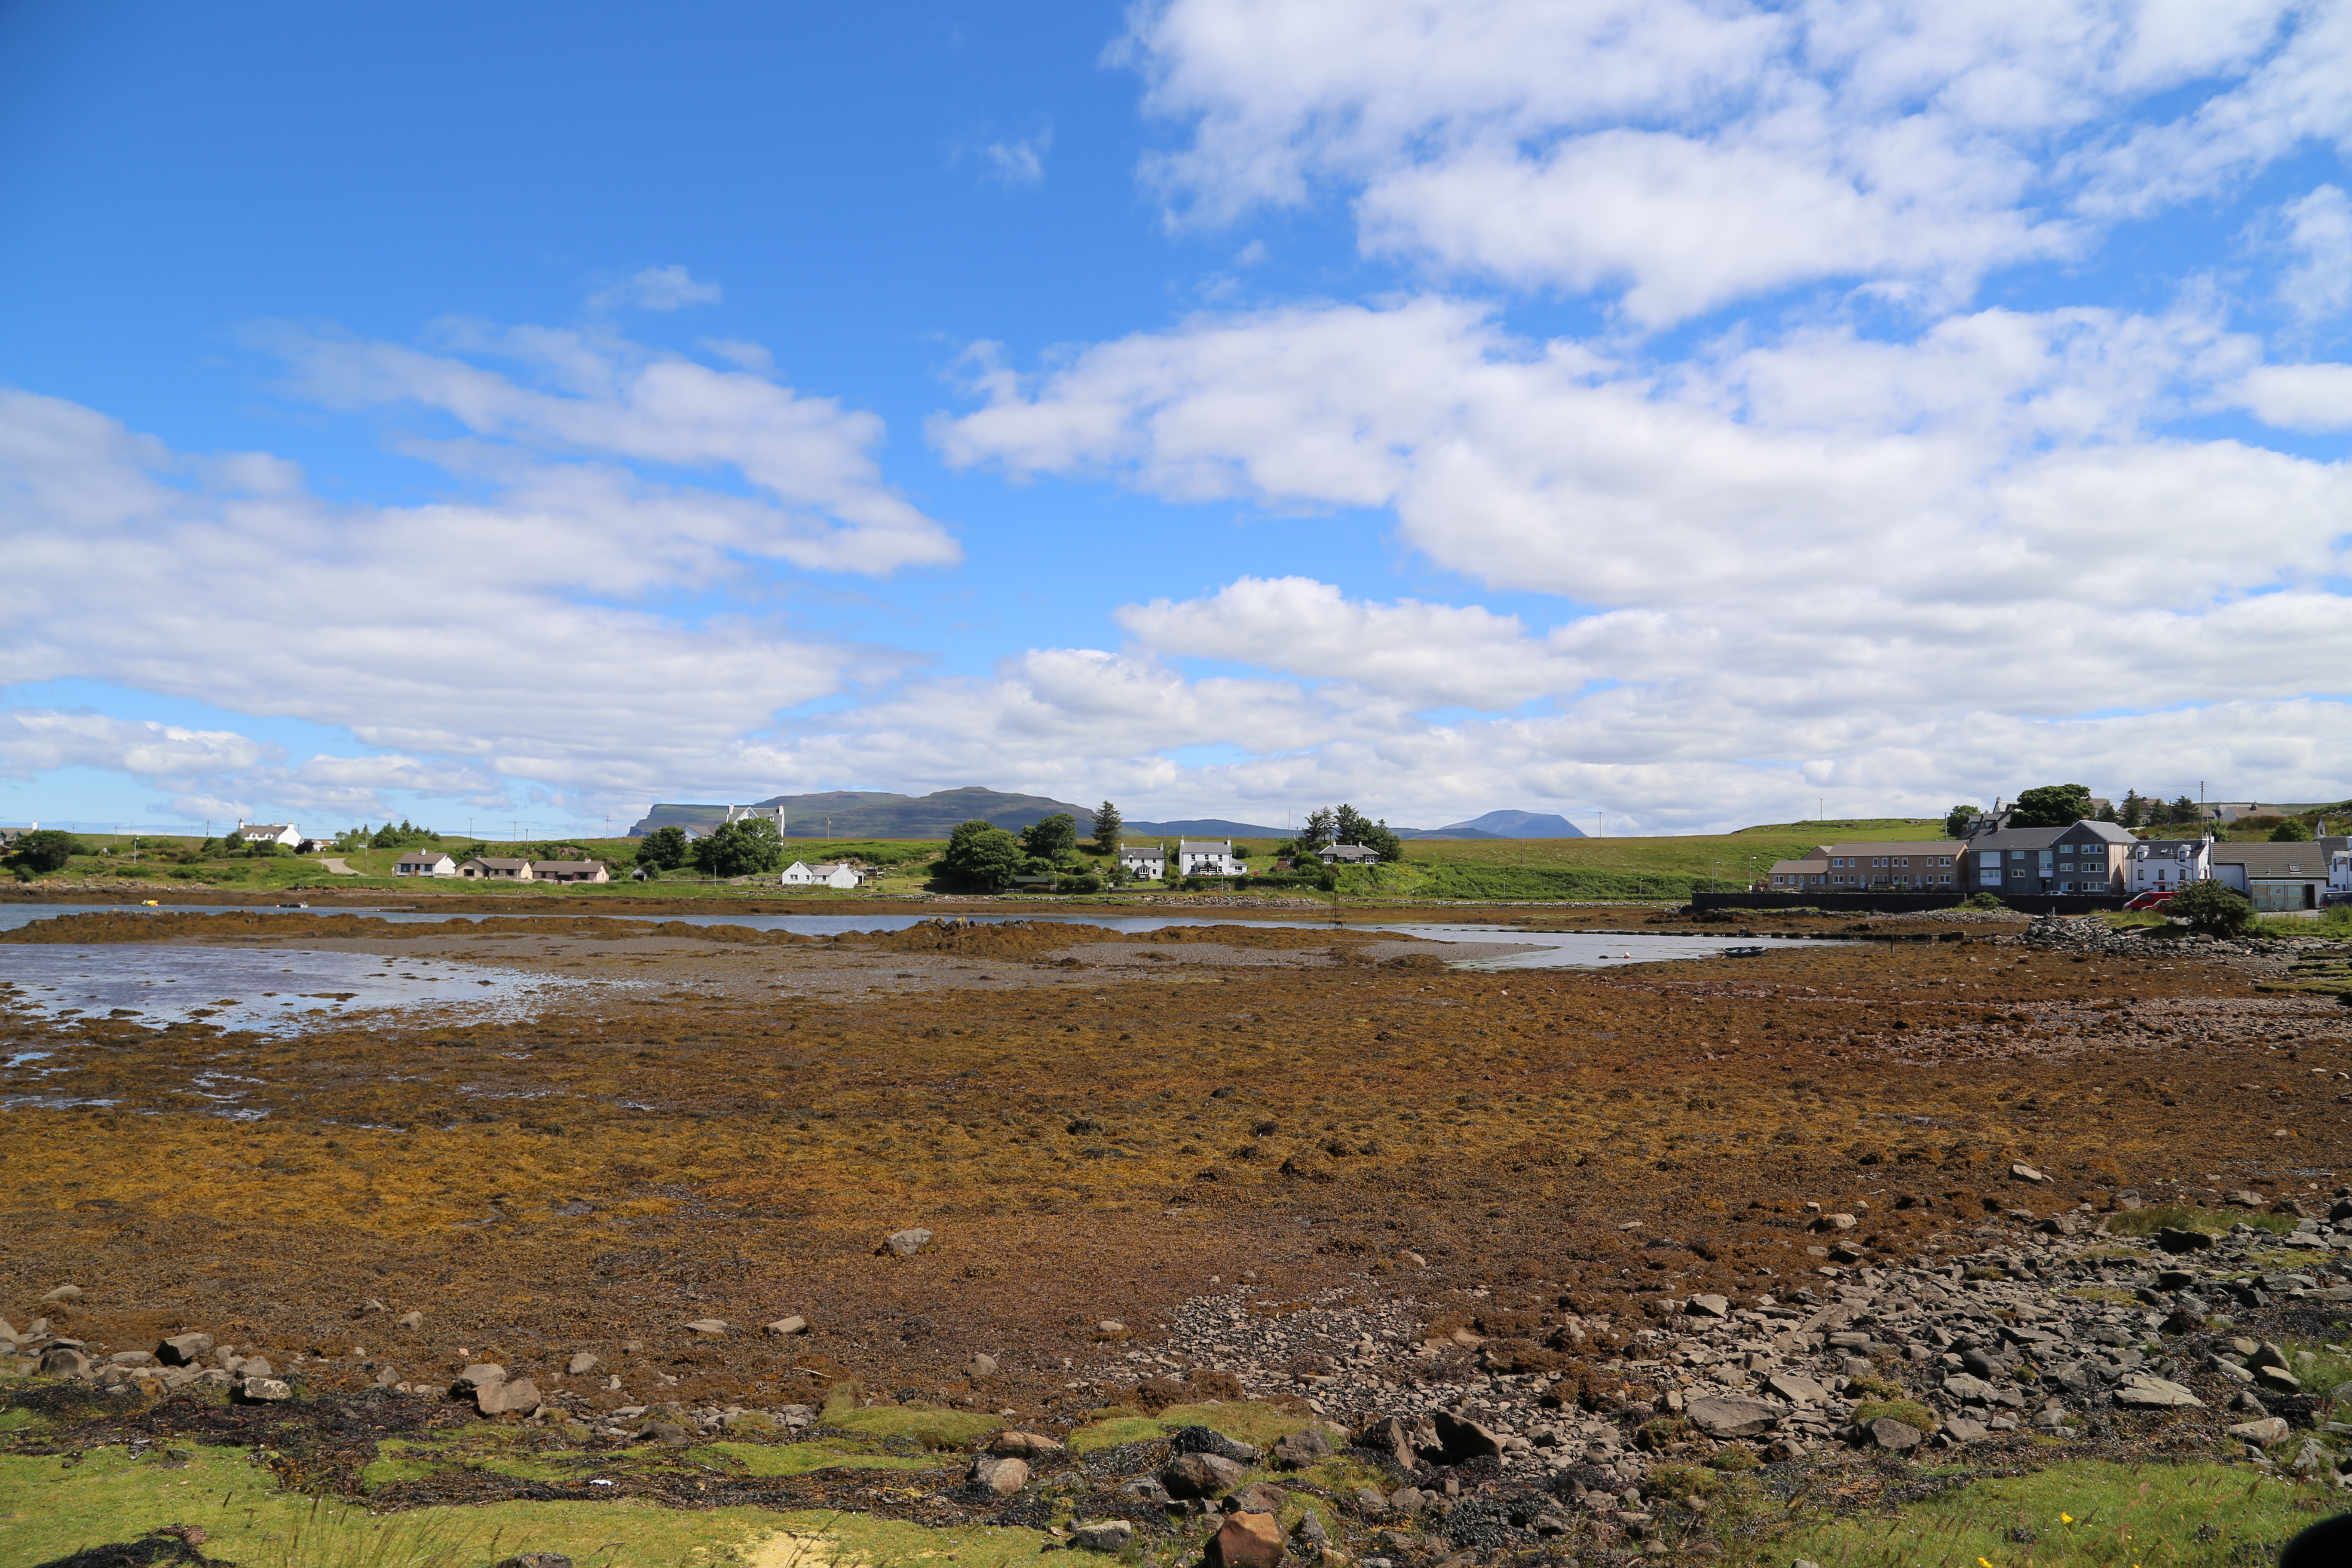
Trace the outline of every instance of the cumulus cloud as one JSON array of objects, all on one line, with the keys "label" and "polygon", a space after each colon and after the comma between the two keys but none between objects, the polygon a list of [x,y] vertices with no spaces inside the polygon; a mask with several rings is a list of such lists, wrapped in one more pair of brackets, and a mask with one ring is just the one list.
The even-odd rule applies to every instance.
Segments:
[{"label": "cumulus cloud", "polygon": [[[1261,204],[1297,205],[1326,187],[1353,195],[1363,246],[1523,287],[1619,289],[1629,318],[1654,328],[1759,293],[1829,279],[1887,285],[1958,301],[1990,268],[2076,251],[2095,222],[2185,198],[2347,125],[2342,7],[2302,9],[2266,0],[2195,6],[2086,0],[2030,6],[1962,6],[1835,0],[1797,6],[1597,0],[1565,5],[1518,0],[1171,0],[1140,11],[1118,55],[1145,76],[1148,107],[1185,138],[1146,168],[1181,215],[1220,222]],[[2210,84],[2193,113],[2113,146],[2107,131],[2117,114],[2195,81]]]},{"label": "cumulus cloud", "polygon": [[2279,277],[2277,295],[2298,317],[2306,321],[2327,320],[2343,314],[2352,300],[2352,201],[2339,186],[2322,185],[2283,208],[2285,248],[2294,259]]},{"label": "cumulus cloud", "polygon": [[125,721],[86,710],[73,712],[12,707],[0,709],[0,773],[21,778],[60,767],[83,767],[123,772],[145,780],[161,782],[229,773],[258,766],[274,755],[274,749],[232,731],[194,730],[151,721]]}]

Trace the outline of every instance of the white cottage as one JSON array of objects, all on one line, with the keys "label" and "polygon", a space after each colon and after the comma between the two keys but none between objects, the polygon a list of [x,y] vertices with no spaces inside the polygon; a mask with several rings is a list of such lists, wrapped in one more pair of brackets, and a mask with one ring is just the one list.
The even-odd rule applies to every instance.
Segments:
[{"label": "white cottage", "polygon": [[2209,837],[2199,839],[2158,839],[2137,843],[2128,848],[2125,870],[2129,896],[2154,891],[2176,891],[2191,882],[2211,879],[2214,840]]},{"label": "white cottage", "polygon": [[1164,879],[1166,868],[1165,850],[1159,843],[1135,844],[1121,842],[1118,850],[1118,863],[1123,873],[1132,879],[1160,880]]},{"label": "white cottage", "polygon": [[1242,861],[1234,855],[1232,841],[1179,840],[1179,863],[1181,874],[1187,876],[1226,876],[1241,874],[1245,868]]},{"label": "white cottage", "polygon": [[457,864],[450,855],[436,850],[413,850],[400,857],[394,865],[394,876],[447,877],[457,875]]},{"label": "white cottage", "polygon": [[781,883],[788,887],[824,887],[850,890],[859,885],[860,878],[856,868],[846,862],[827,863],[813,866],[796,860],[782,873]]},{"label": "white cottage", "polygon": [[292,847],[300,845],[303,837],[295,825],[262,825],[239,822],[234,836],[243,843],[272,842]]}]

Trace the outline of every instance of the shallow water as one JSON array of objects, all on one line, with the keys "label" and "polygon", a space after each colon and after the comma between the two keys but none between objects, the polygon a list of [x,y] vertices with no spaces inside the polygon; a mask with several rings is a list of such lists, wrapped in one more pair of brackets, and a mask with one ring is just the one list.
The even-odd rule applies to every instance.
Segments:
[{"label": "shallow water", "polygon": [[0,946],[0,983],[12,1004],[55,1017],[73,1016],[121,1018],[151,1027],[198,1020],[224,1028],[284,1033],[341,1013],[389,1006],[442,1011],[472,1022],[527,1016],[533,999],[572,984],[517,971],[435,960],[349,952],[131,944]]},{"label": "shallow water", "polygon": [[[1583,931],[1550,932],[1422,921],[1349,922],[1343,929],[1402,933],[1434,942],[1523,945],[1536,951],[1460,963],[1465,969],[1601,968],[1633,963],[1687,960],[1718,955],[1729,948],[1812,948],[1822,944],[1810,939],[1652,934],[1615,935]],[[935,914],[720,914],[655,915],[583,909],[566,912],[495,917],[526,919],[570,919],[592,916],[652,923],[673,921],[691,925],[729,925],[809,936],[898,931],[942,916]],[[945,917],[987,923],[1026,921],[1086,925],[1129,934],[1171,928],[1229,925],[1319,930],[1332,923],[1322,920],[1242,919],[1224,914],[1132,916],[1025,912]],[[242,906],[175,906],[170,912],[246,912],[373,915],[395,923],[469,922],[494,917],[481,913],[454,914],[343,906],[299,911]],[[0,930],[15,929],[41,919],[95,911],[125,912],[125,905],[58,905],[0,907]],[[38,950],[0,944],[0,980],[11,976],[11,954]]]}]

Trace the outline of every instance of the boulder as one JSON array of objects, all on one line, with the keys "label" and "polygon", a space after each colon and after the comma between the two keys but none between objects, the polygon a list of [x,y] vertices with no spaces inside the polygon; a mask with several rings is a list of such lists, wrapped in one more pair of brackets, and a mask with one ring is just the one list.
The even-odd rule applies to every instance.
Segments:
[{"label": "boulder", "polygon": [[1231,1495],[1226,1500],[1230,1510],[1244,1512],[1279,1513],[1286,1497],[1283,1489],[1265,1482],[1255,1482],[1244,1487]]},{"label": "boulder", "polygon": [[975,1383],[982,1382],[995,1375],[1000,1367],[996,1359],[984,1353],[975,1353],[963,1366],[962,1371],[967,1380]]},{"label": "boulder", "polygon": [[2115,1389],[2114,1397],[2117,1404],[2137,1408],[2203,1408],[2203,1402],[2189,1389],[2176,1383],[2145,1374],[2132,1373]]},{"label": "boulder", "polygon": [[2175,1255],[2208,1249],[2214,1245],[2214,1237],[2207,1233],[2167,1226],[2159,1228],[2155,1238],[2159,1249]]},{"label": "boulder", "polygon": [[68,1283],[55,1288],[38,1299],[41,1303],[55,1302],[68,1304],[79,1303],[83,1300],[84,1292],[79,1286]]},{"label": "boulder", "polygon": [[190,1332],[165,1339],[159,1342],[154,1352],[157,1360],[165,1365],[179,1366],[193,1364],[204,1353],[212,1350],[215,1345],[214,1337],[207,1334]]},{"label": "boulder", "polygon": [[905,1258],[913,1256],[923,1250],[933,1240],[933,1233],[927,1229],[919,1227],[909,1227],[890,1234],[885,1240],[885,1248],[897,1257]]},{"label": "boulder", "polygon": [[1115,1554],[1122,1552],[1134,1541],[1135,1528],[1128,1520],[1115,1518],[1077,1523],[1072,1527],[1068,1543],[1072,1549]]},{"label": "boulder", "polygon": [[1940,1426],[1943,1435],[1955,1443],[1962,1443],[1982,1439],[1990,1430],[1984,1424],[1969,1417],[1952,1415],[1942,1419]]},{"label": "boulder", "polygon": [[424,1316],[421,1310],[413,1310],[394,1320],[394,1327],[404,1330],[413,1331],[422,1330]]},{"label": "boulder", "polygon": [[486,1416],[506,1414],[528,1415],[538,1409],[543,1401],[531,1379],[523,1379],[478,1386],[474,1392],[478,1410]]},{"label": "boulder", "polygon": [[1778,1425],[1780,1414],[1777,1407],[1763,1401],[1740,1397],[1706,1395],[1686,1400],[1683,1415],[1704,1434],[1717,1439],[1751,1436],[1771,1430]]},{"label": "boulder", "polygon": [[1197,1452],[1178,1455],[1159,1471],[1159,1478],[1171,1495],[1181,1499],[1204,1499],[1221,1496],[1241,1483],[1247,1474],[1248,1466],[1216,1454]]},{"label": "boulder", "polygon": [[1015,1429],[1007,1429],[995,1435],[989,1444],[987,1452],[997,1457],[1020,1458],[1033,1462],[1061,1453],[1064,1446],[1045,1435]]},{"label": "boulder", "polygon": [[1767,1377],[1766,1385],[1771,1391],[1796,1405],[1821,1405],[1829,1397],[1825,1389],[1812,1378],[1798,1373],[1783,1371],[1774,1373]]},{"label": "boulder", "polygon": [[800,1316],[794,1314],[763,1325],[762,1333],[775,1337],[787,1337],[807,1333],[809,1326],[807,1321]]},{"label": "boulder", "polygon": [[39,1373],[46,1376],[79,1377],[88,1375],[91,1366],[90,1359],[79,1349],[59,1345],[53,1345],[42,1352],[38,1364]]},{"label": "boulder", "polygon": [[246,1376],[231,1385],[231,1396],[236,1402],[249,1404],[283,1402],[293,1398],[293,1390],[286,1381],[269,1377]]},{"label": "boulder", "polygon": [[1172,1454],[1202,1453],[1212,1454],[1245,1465],[1255,1464],[1261,1455],[1255,1446],[1234,1439],[1207,1426],[1195,1425],[1180,1427],[1171,1434],[1169,1441]]},{"label": "boulder", "polygon": [[709,1337],[720,1337],[728,1333],[730,1325],[725,1321],[707,1318],[687,1321],[683,1326],[687,1331],[698,1336]]},{"label": "boulder", "polygon": [[505,1367],[497,1363],[469,1363],[456,1376],[451,1392],[454,1395],[463,1397],[483,1386],[493,1386],[502,1384],[506,1378]]},{"label": "boulder", "polygon": [[567,1363],[567,1375],[579,1376],[593,1371],[601,1363],[600,1358],[592,1352],[583,1351],[573,1354]]},{"label": "boulder", "polygon": [[1858,1222],[1853,1215],[1843,1213],[1832,1213],[1820,1215],[1814,1221],[1811,1228],[1819,1232],[1846,1231],[1855,1228]]},{"label": "boulder", "polygon": [[2227,1194],[2224,1202],[2229,1205],[2258,1210],[2264,1208],[2270,1201],[2262,1193],[2243,1189],[2232,1191]]},{"label": "boulder", "polygon": [[1368,1448],[1408,1471],[1418,1468],[1419,1461],[1412,1438],[1411,1428],[1400,1418],[1391,1416],[1373,1422],[1360,1432],[1356,1440],[1357,1446]]},{"label": "boulder", "polygon": [[2014,1179],[2032,1184],[2042,1184],[2051,1180],[2045,1173],[2024,1163],[2013,1163],[2011,1168],[2011,1174]]},{"label": "boulder", "polygon": [[1030,1467],[1024,1458],[982,1455],[973,1460],[970,1473],[972,1480],[1000,1497],[1009,1497],[1021,1490],[1029,1479]]},{"label": "boulder", "polygon": [[1914,1426],[1892,1417],[1881,1417],[1866,1424],[1861,1428],[1866,1443],[1879,1449],[1891,1452],[1906,1452],[1918,1447],[1925,1439],[1925,1435]]},{"label": "boulder", "polygon": [[1725,1297],[1713,1294],[1701,1294],[1690,1297],[1685,1306],[1685,1312],[1690,1316],[1721,1319],[1728,1317],[1731,1306]]},{"label": "boulder", "polygon": [[2284,1366],[2263,1365],[2255,1370],[2255,1380],[2260,1386],[2273,1393],[2295,1394],[2302,1393],[2300,1380]]},{"label": "boulder", "polygon": [[1458,1464],[1473,1458],[1486,1457],[1499,1458],[1505,1447],[1499,1436],[1477,1422],[1444,1410],[1433,1412],[1433,1419],[1445,1464]]},{"label": "boulder", "polygon": [[1202,1558],[1209,1568],[1279,1568],[1287,1543],[1276,1516],[1263,1512],[1243,1512],[1231,1515],[1206,1545]]},{"label": "boulder", "polygon": [[1328,1456],[1331,1451],[1331,1443],[1320,1428],[1311,1426],[1286,1436],[1273,1446],[1272,1456],[1280,1464],[1288,1468],[1305,1468]]},{"label": "boulder", "polygon": [[2225,1435],[2264,1446],[2283,1440],[2289,1434],[2289,1425],[2284,1418],[2272,1416],[2231,1426],[2225,1429]]},{"label": "boulder", "polygon": [[1147,1505],[1164,1506],[1172,1500],[1167,1489],[1156,1476],[1147,1475],[1134,1478],[1117,1488],[1118,1495],[1131,1498]]}]

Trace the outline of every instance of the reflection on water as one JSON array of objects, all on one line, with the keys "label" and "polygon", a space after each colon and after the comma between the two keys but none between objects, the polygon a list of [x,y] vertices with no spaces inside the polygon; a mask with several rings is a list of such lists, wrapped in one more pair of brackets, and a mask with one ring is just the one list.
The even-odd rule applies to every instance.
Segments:
[{"label": "reflection on water", "polygon": [[[1083,912],[1013,912],[979,915],[809,914],[730,913],[653,916],[598,909],[515,915],[453,914],[346,906],[309,910],[310,914],[374,916],[394,923],[471,923],[486,918],[568,920],[593,916],[635,921],[732,926],[812,935],[892,932],[944,917],[981,923],[1024,921],[1087,925],[1131,935],[1167,928],[1229,925],[1320,930],[1332,922],[1318,920],[1242,919],[1226,914],[1123,916]],[[1345,929],[1404,934],[1441,942],[1506,943],[1531,947],[1534,952],[1460,963],[1458,967],[1484,970],[1569,967],[1611,967],[1631,963],[1684,960],[1720,955],[1727,949],[1753,951],[1822,945],[1811,939],[1542,931],[1421,921],[1349,922]],[[241,906],[182,906],[154,910],[114,905],[58,905],[0,906],[0,930],[16,929],[37,920],[78,913],[110,912],[163,916],[173,913],[296,912]],[[40,950],[0,943],[0,978],[12,973],[12,954]],[[111,952],[127,950],[105,946],[73,951]],[[336,955],[307,954],[320,961]]]},{"label": "reflection on water", "polygon": [[0,946],[0,992],[13,1006],[54,1017],[93,1016],[126,1020],[151,1027],[197,1020],[225,1028],[284,1033],[337,1014],[384,1006],[427,1007],[474,1022],[528,1016],[533,999],[566,984],[520,972],[411,957],[393,959],[362,953],[132,944]]}]

